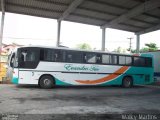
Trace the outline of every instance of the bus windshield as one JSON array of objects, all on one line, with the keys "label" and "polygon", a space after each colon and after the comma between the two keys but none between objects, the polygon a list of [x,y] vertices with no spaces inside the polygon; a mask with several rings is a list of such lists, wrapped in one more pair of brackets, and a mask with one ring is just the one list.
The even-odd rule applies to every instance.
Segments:
[{"label": "bus windshield", "polygon": [[19,48],[17,52],[18,63],[18,67],[23,68],[33,68],[31,69],[36,68],[37,64],[38,66],[39,58],[39,51],[41,51],[37,48],[32,48],[28,49],[27,47],[25,48]]}]

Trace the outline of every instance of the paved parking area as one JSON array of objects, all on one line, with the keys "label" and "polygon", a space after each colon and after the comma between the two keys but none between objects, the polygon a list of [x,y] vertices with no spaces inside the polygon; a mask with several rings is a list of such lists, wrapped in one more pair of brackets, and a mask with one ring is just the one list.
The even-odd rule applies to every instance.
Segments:
[{"label": "paved parking area", "polygon": [[0,85],[0,113],[27,114],[108,114],[139,113],[160,113],[160,89],[158,88],[139,87],[135,87],[127,89],[116,86],[98,87],[88,86],[90,87],[57,87],[53,89],[41,89],[36,86],[22,85],[24,86],[9,85]]}]

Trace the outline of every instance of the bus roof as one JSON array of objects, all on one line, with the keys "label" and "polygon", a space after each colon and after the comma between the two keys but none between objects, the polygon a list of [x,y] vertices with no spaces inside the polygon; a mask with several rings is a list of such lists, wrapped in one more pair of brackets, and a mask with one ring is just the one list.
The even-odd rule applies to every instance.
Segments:
[{"label": "bus roof", "polygon": [[29,47],[42,48],[57,49],[70,50],[79,51],[86,52],[90,52],[103,53],[113,54],[124,55],[134,55],[134,54],[120,53],[113,52],[109,52],[98,50],[86,50],[80,49],[76,49],[65,47],[59,47],[47,46],[33,45],[28,45],[30,46],[17,47],[19,48],[23,48],[27,47],[28,48]]}]

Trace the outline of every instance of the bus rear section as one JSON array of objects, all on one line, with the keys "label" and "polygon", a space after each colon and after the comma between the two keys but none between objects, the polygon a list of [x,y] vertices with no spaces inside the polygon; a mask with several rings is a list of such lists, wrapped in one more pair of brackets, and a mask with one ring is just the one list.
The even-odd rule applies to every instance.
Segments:
[{"label": "bus rear section", "polygon": [[122,85],[125,87],[130,87],[134,85],[141,84],[149,84],[153,82],[153,66],[152,57],[146,54],[142,54],[138,56],[127,55],[123,54],[108,53],[102,52],[84,51],[56,48],[31,47],[30,47],[24,47],[20,48],[12,55],[10,65],[13,66],[14,71],[13,72],[13,77],[12,82],[16,84],[34,84],[38,85],[43,88],[50,88],[56,85],[93,85],[97,86],[116,85]]},{"label": "bus rear section", "polygon": [[160,82],[160,51],[152,51],[154,52],[150,52],[146,53],[149,54],[153,55],[153,59],[154,63],[153,65],[154,69],[154,79],[159,82]]}]

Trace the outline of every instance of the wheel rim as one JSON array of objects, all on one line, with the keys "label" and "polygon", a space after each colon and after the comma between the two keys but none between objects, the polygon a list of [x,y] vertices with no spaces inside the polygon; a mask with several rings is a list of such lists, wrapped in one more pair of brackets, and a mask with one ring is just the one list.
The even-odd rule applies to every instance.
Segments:
[{"label": "wheel rim", "polygon": [[128,87],[132,84],[131,83],[130,80],[125,80],[125,86]]},{"label": "wheel rim", "polygon": [[44,79],[44,85],[49,86],[51,83],[52,82],[48,79]]}]

